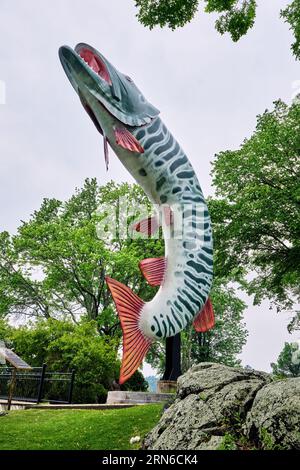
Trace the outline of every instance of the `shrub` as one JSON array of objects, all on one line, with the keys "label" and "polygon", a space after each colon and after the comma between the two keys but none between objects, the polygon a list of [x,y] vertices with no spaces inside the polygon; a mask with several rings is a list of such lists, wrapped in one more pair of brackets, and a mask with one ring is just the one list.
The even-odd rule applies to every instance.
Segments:
[{"label": "shrub", "polygon": [[[75,382],[73,392],[73,401],[79,403],[101,403],[106,401],[107,391],[111,386],[112,382],[116,379],[119,366],[117,355],[117,346],[114,340],[99,335],[95,323],[83,321],[78,325],[65,321],[51,320],[41,321],[31,325],[12,329],[10,337],[16,353],[26,360],[30,365],[38,367],[46,362],[48,371],[70,372],[75,369]],[[57,395],[61,398],[62,391],[54,388],[58,385],[54,383],[47,391],[47,396],[52,399]]]},{"label": "shrub", "polygon": [[133,375],[126,383],[121,386],[121,390],[136,391],[144,391],[144,392],[148,390],[148,383],[145,379],[141,371],[137,370]]},{"label": "shrub", "polygon": [[[18,328],[9,327],[5,322],[0,322],[0,340],[3,339],[14,347],[15,352],[33,367],[40,367],[43,363],[47,363],[47,371],[62,372],[69,372],[75,369],[75,380],[73,392],[73,403],[105,403],[107,395],[107,391],[113,389],[113,383],[118,380],[120,365],[118,357],[118,341],[113,338],[99,334],[96,322],[83,320],[77,325],[68,321],[61,321],[52,319],[37,322],[26,326],[22,326]],[[141,372],[137,371],[122,387],[123,390],[147,391],[148,385]],[[53,399],[66,397],[66,390],[62,389],[60,383],[46,384],[45,390],[46,398]]]}]

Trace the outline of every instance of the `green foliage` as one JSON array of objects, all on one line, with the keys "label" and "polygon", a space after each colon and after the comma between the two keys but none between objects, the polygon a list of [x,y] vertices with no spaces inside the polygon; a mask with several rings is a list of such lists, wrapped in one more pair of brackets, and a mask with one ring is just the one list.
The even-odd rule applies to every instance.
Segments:
[{"label": "green foliage", "polygon": [[295,41],[292,45],[291,48],[294,55],[297,59],[300,59],[300,0],[293,0],[291,4],[287,6],[284,10],[281,11],[281,15],[284,19],[289,25],[294,35]]},{"label": "green foliage", "polygon": [[[213,166],[213,181],[215,185],[217,198],[210,201],[210,208],[214,226],[214,231],[217,277],[221,275],[240,282],[247,289],[249,294],[254,294],[254,303],[259,304],[263,298],[271,299],[278,309],[286,308],[291,309],[300,297],[300,246],[299,242],[300,224],[300,194],[299,190],[300,172],[300,105],[295,103],[290,107],[278,100],[273,111],[267,111],[258,117],[257,126],[253,136],[245,141],[239,150],[222,152],[216,156]],[[294,321],[290,324],[290,329],[296,328],[299,321],[299,314],[296,310]],[[246,283],[243,278],[250,273],[252,278]]]},{"label": "green foliage", "polygon": [[1,417],[0,450],[132,450],[137,448],[136,444],[130,445],[130,438],[137,435],[143,438],[158,422],[161,410],[161,405],[145,405],[126,409],[101,411],[97,410],[39,410],[11,411],[7,416]]},{"label": "green foliage", "polygon": [[0,318],[0,341],[5,343],[8,348],[10,345],[9,337],[11,332],[11,329],[7,322],[3,319]]},{"label": "green foliage", "polygon": [[[145,258],[162,256],[164,252],[164,243],[162,239],[131,238],[122,232],[122,226],[129,227],[133,220],[141,216],[139,205],[145,205],[151,210],[148,200],[140,188],[136,185],[110,183],[100,188],[94,179],[86,180],[82,189],[77,189],[74,195],[66,202],[45,199],[39,210],[34,212],[29,221],[22,223],[16,236],[11,237],[6,231],[0,235],[0,317],[47,319],[34,327],[15,330],[13,339],[19,350],[31,364],[39,366],[45,361],[57,370],[65,368],[74,350],[72,366],[81,371],[82,389],[87,386],[91,378],[84,373],[97,357],[97,344],[106,345],[98,336],[114,338],[114,352],[120,345],[122,335],[112,298],[106,286],[104,276],[108,275],[131,287],[145,302],[155,295],[156,289],[149,287],[138,269],[139,261]],[[244,304],[236,298],[233,290],[226,287],[226,282],[220,266],[215,268],[220,280],[215,282],[213,297],[217,320],[217,326],[214,331],[198,337],[192,330],[183,334],[183,361],[186,366],[200,360],[222,361],[230,365],[236,364],[235,355],[239,353],[246,337],[244,327],[241,323]],[[165,356],[163,343],[154,343],[147,360],[162,369]],[[100,384],[108,390],[111,386],[102,377],[102,370],[97,370],[99,378],[89,390],[91,402],[103,395]],[[116,223],[116,235],[99,237],[99,224],[103,228],[116,222],[107,216],[112,213],[119,215],[120,224]],[[147,385],[138,374],[125,386],[145,390]],[[93,340],[89,352],[86,343],[88,328],[92,328],[91,336]],[[55,362],[55,338],[63,360]],[[120,200],[123,196],[127,198],[129,207],[124,209]],[[77,400],[84,400],[76,390]],[[83,323],[79,319],[86,319],[93,323]],[[99,357],[99,368],[103,363]],[[99,354],[105,354],[100,347]],[[128,213],[129,221],[124,221]],[[49,344],[51,334],[51,349]]]},{"label": "green foliage", "polygon": [[217,450],[236,450],[237,448],[235,440],[235,437],[229,433],[225,433],[225,435],[224,435],[221,443]]},{"label": "green foliage", "polygon": [[246,416],[244,412],[242,414],[236,411],[230,417],[228,416],[225,417],[223,422],[224,436],[218,450],[258,450],[257,443],[256,443],[245,436],[244,431],[245,431],[244,426]]},{"label": "green foliage", "polygon": [[205,393],[201,392],[200,394],[199,392],[199,396],[198,394],[200,400],[204,401],[204,403],[207,399],[207,395]]},{"label": "green foliage", "polygon": [[219,19],[216,20],[215,26],[217,31],[221,34],[229,33],[233,41],[236,42],[243,36],[247,34],[248,30],[252,28],[254,24],[256,15],[256,0],[251,0],[247,1],[243,1],[240,7],[239,2],[233,1],[222,2],[224,4],[227,3],[229,7],[219,10],[215,7],[211,7],[210,4],[221,3],[221,2],[210,1],[206,2],[208,3],[206,10],[207,12],[216,11],[225,11],[225,13],[221,15]]},{"label": "green foliage", "polygon": [[[135,3],[139,10],[137,15],[140,22],[145,26],[152,28],[158,25],[161,27],[167,26],[173,30],[186,24],[192,20],[198,10],[199,0],[193,0],[189,1],[181,0],[136,0]],[[242,36],[247,33],[254,23],[256,11],[256,0],[244,0],[241,5],[239,0],[204,0],[205,6],[205,11],[209,13],[222,13],[216,22],[216,28],[219,33],[223,34],[229,32],[233,40],[236,41]]]},{"label": "green foliage", "polygon": [[[74,403],[102,403],[106,401],[107,391],[112,389],[119,376],[120,362],[118,358],[118,340],[107,336],[99,335],[96,322],[83,320],[78,325],[68,321],[50,319],[46,320],[40,320],[34,324],[17,328],[7,326],[4,322],[0,322],[0,339],[8,341],[18,355],[34,367],[40,367],[43,363],[47,363],[47,371],[68,372],[75,369],[76,377],[73,396]],[[126,390],[139,390],[143,391],[148,388],[142,373],[137,371],[126,385]]]},{"label": "green foliage", "polygon": [[286,341],[285,345],[278,358],[277,363],[272,363],[271,365],[273,372],[275,376],[280,378],[291,377],[300,377],[300,351],[298,343],[287,343]]},{"label": "green foliage", "polygon": [[264,428],[263,427],[260,431],[260,438],[264,449],[267,450],[274,450],[274,439],[270,433]]},{"label": "green foliage", "polygon": [[261,445],[263,450],[273,450],[277,451],[282,450],[288,450],[284,445],[276,444],[275,445],[275,440],[273,436],[268,432],[266,428],[261,428],[259,432],[260,442],[261,440]]},{"label": "green foliage", "polygon": [[21,260],[14,246],[13,240],[7,231],[0,234],[0,317],[5,316],[12,312],[16,315],[25,314],[29,312],[32,316],[37,315],[49,316],[48,309],[48,304],[43,294],[42,283],[30,278],[32,268],[26,264],[26,259]]},{"label": "green foliage", "polygon": [[179,26],[183,26],[187,23],[190,22],[196,13],[198,8],[199,0],[191,0],[187,2],[186,0],[159,0],[161,1],[153,0],[135,0],[135,3],[139,10],[138,15],[137,15],[140,22],[151,29],[158,24],[160,27],[167,26],[173,30]]},{"label": "green foliage", "polygon": [[[109,275],[130,286],[135,286],[136,292],[146,300],[153,295],[153,290],[146,283],[139,271],[138,262],[145,257],[160,256],[163,252],[163,241],[159,240],[138,238],[133,240],[129,237],[129,233],[121,233],[122,222],[127,214],[130,216],[126,228],[139,215],[139,204],[149,205],[148,201],[140,187],[126,184],[117,185],[110,183],[103,187],[99,187],[95,179],[85,181],[84,187],[78,191],[65,203],[55,200],[44,200],[39,210],[34,212],[29,221],[22,223],[16,236],[11,236],[6,232],[0,233],[0,316],[19,316],[51,318],[71,318],[75,323],[82,315],[91,320],[97,320],[100,334],[111,335],[121,335],[111,296],[106,286],[105,276]],[[112,236],[99,235],[99,228],[116,224],[116,234]],[[125,196],[129,202],[127,210],[120,207],[120,198]],[[119,226],[116,220],[119,212],[121,221]]]},{"label": "green foliage", "polygon": [[121,386],[121,390],[140,391],[146,392],[148,389],[148,383],[145,379],[141,371],[137,370],[131,378]]},{"label": "green foliage", "polygon": [[[200,1],[196,0],[184,1],[186,0],[135,0],[135,4],[138,9],[137,17],[142,24],[151,29],[155,26],[165,27],[166,26],[173,30],[179,27],[182,27],[191,21],[197,13]],[[255,23],[257,4],[257,0],[203,0],[205,12],[219,14],[215,24],[215,28],[220,34],[229,33],[233,41],[237,41],[249,31]],[[292,50],[296,58],[300,59],[300,0],[293,0],[285,9],[281,11],[281,15],[290,26],[295,38],[295,41],[292,46]]]},{"label": "green foliage", "polygon": [[25,326],[13,329],[10,336],[16,352],[30,364],[37,367],[46,362],[48,370],[66,372],[74,369],[76,373],[73,401],[79,403],[94,403],[106,401],[107,390],[111,388],[112,383],[117,377],[119,365],[117,354],[116,344],[114,340],[99,336],[95,322],[82,322],[78,326],[68,321],[59,321],[52,319],[47,320],[41,320],[31,327]]}]

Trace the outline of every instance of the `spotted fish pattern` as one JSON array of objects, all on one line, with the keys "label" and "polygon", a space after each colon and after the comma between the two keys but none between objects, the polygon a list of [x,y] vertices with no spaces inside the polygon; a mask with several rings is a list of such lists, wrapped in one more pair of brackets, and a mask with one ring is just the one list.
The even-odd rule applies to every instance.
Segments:
[{"label": "spotted fish pattern", "polygon": [[[199,182],[191,164],[183,150],[158,116],[151,124],[134,130],[133,134],[145,151],[137,157],[135,168],[131,168],[131,172],[141,185],[152,202],[157,205],[170,207],[172,213],[176,215],[173,231],[163,219],[162,224],[165,240],[166,270],[161,288],[153,300],[144,305],[140,317],[140,326],[148,337],[159,339],[175,335],[186,327],[200,311],[208,299],[213,277],[213,245],[211,224],[208,209]],[[160,215],[164,218],[163,210]]]},{"label": "spotted fish pattern", "polygon": [[[59,56],[66,75],[79,97],[82,104],[98,130],[104,136],[104,152],[106,165],[108,168],[108,143],[122,163],[141,186],[157,210],[156,219],[151,218],[150,230],[162,226],[165,243],[165,258],[141,260],[140,265],[141,270],[150,285],[160,285],[159,290],[150,302],[144,302],[127,286],[107,276],[106,281],[115,302],[123,333],[123,355],[119,383],[123,383],[130,378],[140,365],[153,341],[175,335],[182,330],[192,321],[196,331],[204,332],[214,326],[214,315],[209,296],[213,275],[213,246],[211,224],[207,207],[196,175],[184,151],[159,117],[159,110],[147,101],[132,79],[118,71],[100,52],[87,44],[81,43],[73,49],[67,46],[62,46],[59,51]],[[149,231],[149,221],[141,221],[134,226],[137,231]]]}]

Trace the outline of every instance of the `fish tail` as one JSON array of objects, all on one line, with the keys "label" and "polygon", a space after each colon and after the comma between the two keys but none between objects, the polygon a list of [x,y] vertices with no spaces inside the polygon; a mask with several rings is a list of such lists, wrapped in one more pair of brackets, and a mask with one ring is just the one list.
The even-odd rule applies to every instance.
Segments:
[{"label": "fish tail", "polygon": [[123,354],[119,382],[121,385],[131,377],[141,364],[150,347],[152,340],[146,337],[140,328],[139,323],[140,316],[144,303],[130,288],[119,282],[109,277],[106,277],[106,281],[115,303],[120,320],[123,333]]}]

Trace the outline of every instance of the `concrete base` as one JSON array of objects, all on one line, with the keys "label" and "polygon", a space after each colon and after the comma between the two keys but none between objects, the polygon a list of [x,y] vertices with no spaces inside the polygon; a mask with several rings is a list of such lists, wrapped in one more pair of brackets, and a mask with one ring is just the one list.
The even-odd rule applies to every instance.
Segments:
[{"label": "concrete base", "polygon": [[175,381],[161,380],[157,382],[157,392],[163,394],[169,394],[176,393],[177,387],[177,382]]},{"label": "concrete base", "polygon": [[[45,404],[40,404],[25,402],[13,402],[10,410],[26,410],[30,409],[51,410],[97,410],[118,409],[129,408],[135,406],[136,404],[125,403],[103,404],[51,404],[43,403]],[[2,410],[4,413],[7,409],[7,402],[0,402],[0,417]]]},{"label": "concrete base", "polygon": [[168,400],[173,394],[167,393],[159,393],[143,392],[121,391],[109,391],[108,394],[106,403],[109,404],[117,404],[115,403],[122,404],[120,403],[127,404],[131,404],[162,403]]}]

